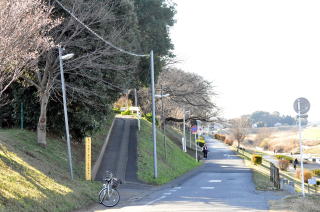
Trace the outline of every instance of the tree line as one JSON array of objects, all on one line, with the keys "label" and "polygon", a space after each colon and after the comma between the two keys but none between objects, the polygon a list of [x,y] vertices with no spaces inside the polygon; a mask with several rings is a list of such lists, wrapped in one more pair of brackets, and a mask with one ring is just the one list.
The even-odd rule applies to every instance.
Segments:
[{"label": "tree line", "polygon": [[[26,128],[37,131],[37,140],[39,144],[46,145],[47,132],[58,135],[64,135],[64,122],[58,52],[58,46],[65,48],[64,54],[74,53],[75,57],[64,62],[70,132],[74,141],[81,141],[83,137],[100,129],[112,112],[112,104],[129,89],[135,88],[139,90],[139,103],[144,106],[144,112],[148,112],[150,100],[148,89],[150,83],[149,58],[138,58],[123,53],[107,45],[80,24],[77,20],[70,16],[69,11],[87,26],[106,40],[128,51],[147,54],[152,50],[155,52],[155,73],[157,81],[157,89],[162,85],[164,93],[170,93],[170,98],[164,100],[166,118],[181,121],[183,109],[191,111],[188,118],[193,119],[209,120],[216,116],[219,110],[212,101],[213,85],[196,74],[190,73],[175,69],[170,66],[175,60],[175,56],[172,52],[174,46],[169,36],[169,28],[175,24],[174,16],[176,12],[175,4],[168,0],[64,0],[59,1],[65,8],[61,7],[56,0],[27,0],[23,1],[11,0],[2,0],[0,6],[0,127],[17,127],[22,108]],[[158,99],[156,108],[160,110],[160,103]]]},{"label": "tree line", "polygon": [[[58,53],[58,44],[65,48],[65,53],[74,53],[76,57],[64,62],[65,75],[70,123],[70,129],[74,138],[82,138],[85,134],[97,130],[111,112],[112,104],[121,94],[126,89],[141,86],[148,85],[149,63],[148,59],[140,59],[122,53],[108,46],[87,30],[54,1],[27,0],[25,1],[5,0],[0,2],[0,49],[0,91],[1,99],[0,118],[2,127],[9,127],[15,124],[22,102],[24,106],[25,122],[27,127],[36,130],[38,135],[38,143],[46,145],[46,131],[63,134],[63,120]],[[169,27],[174,25],[175,5],[169,1],[163,0],[65,0],[60,2],[81,21],[105,39],[129,51],[136,52],[148,53],[153,49],[156,54],[155,62],[157,75],[161,71],[161,67],[166,63],[167,58],[172,58],[173,45],[169,37]]]},{"label": "tree line", "polygon": [[[257,111],[248,116],[251,121],[251,123],[257,127],[273,127],[277,125],[290,125],[288,126],[296,125],[296,120],[294,117],[287,115],[282,115],[278,112],[268,113],[270,112],[261,111]],[[307,124],[307,120],[303,120],[302,123],[303,125]]]}]

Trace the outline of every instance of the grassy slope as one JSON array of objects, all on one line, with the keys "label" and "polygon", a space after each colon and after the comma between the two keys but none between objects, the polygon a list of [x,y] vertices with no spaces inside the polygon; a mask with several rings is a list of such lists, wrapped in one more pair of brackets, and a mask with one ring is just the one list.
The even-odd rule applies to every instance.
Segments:
[{"label": "grassy slope", "polygon": [[[66,144],[59,140],[49,138],[47,148],[42,148],[36,144],[36,133],[24,130],[10,129],[12,130],[0,130],[0,211],[69,211],[73,209],[82,207],[96,201],[98,192],[100,187],[99,183],[84,180],[84,144],[72,145],[72,151],[73,155],[74,181],[69,181],[69,174],[67,158]],[[94,161],[104,140],[104,136],[106,128],[104,132],[93,138],[93,159]],[[110,120],[106,127],[111,125]]]},{"label": "grassy slope", "polygon": [[141,119],[141,129],[138,135],[138,178],[143,181],[154,184],[163,184],[170,181],[192,169],[200,165],[196,160],[187,154],[183,152],[180,147],[175,144],[168,138],[166,139],[167,143],[167,161],[165,158],[165,151],[162,132],[159,130],[157,130],[157,154],[158,174],[158,178],[154,180],[153,157],[153,153],[152,130],[151,123]]}]

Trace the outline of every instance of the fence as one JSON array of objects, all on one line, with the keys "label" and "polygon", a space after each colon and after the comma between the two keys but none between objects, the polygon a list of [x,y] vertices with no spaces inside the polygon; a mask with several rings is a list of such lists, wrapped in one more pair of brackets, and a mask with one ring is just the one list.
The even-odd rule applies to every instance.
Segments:
[{"label": "fence", "polygon": [[277,168],[273,163],[269,164],[271,165],[270,168],[270,181],[273,182],[274,188],[279,189],[280,189],[280,181],[279,168]]},{"label": "fence", "polygon": [[[275,176],[277,174],[275,170],[276,167],[278,170],[279,178],[275,179],[274,177],[273,180],[277,180],[277,182],[273,181],[275,185],[275,188],[280,189],[284,189],[290,192],[302,191],[302,188],[300,179],[298,179],[278,169],[274,164],[267,160],[263,159],[262,158],[262,162],[261,166],[269,170],[270,174],[270,180],[271,178],[272,172]],[[315,193],[319,193],[319,189],[317,185],[310,185],[306,182],[304,185],[306,189],[309,194]],[[244,149],[242,149],[237,152],[245,157],[251,161],[252,155],[253,154]]]}]

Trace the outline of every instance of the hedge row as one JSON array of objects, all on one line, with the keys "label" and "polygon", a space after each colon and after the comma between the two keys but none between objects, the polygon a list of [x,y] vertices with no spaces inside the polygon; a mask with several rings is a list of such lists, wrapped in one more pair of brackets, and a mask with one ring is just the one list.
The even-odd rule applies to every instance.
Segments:
[{"label": "hedge row", "polygon": [[292,157],[284,155],[275,155],[275,157],[279,160],[286,160],[290,162],[291,163],[292,163],[294,159]]},{"label": "hedge row", "polygon": [[214,135],[215,139],[223,141],[225,141],[226,137],[225,135],[217,134]]}]

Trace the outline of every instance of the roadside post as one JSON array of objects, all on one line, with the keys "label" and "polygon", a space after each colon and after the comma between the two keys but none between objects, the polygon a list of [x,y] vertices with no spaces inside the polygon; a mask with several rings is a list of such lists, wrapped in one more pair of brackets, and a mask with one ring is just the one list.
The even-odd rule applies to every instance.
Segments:
[{"label": "roadside post", "polygon": [[301,168],[300,173],[301,171],[301,180],[302,194],[304,198],[305,196],[304,179],[304,175],[303,158],[303,150],[302,141],[301,122],[301,118],[307,118],[308,116],[306,113],[308,112],[310,108],[310,104],[308,100],[302,96],[294,101],[294,111],[298,113],[297,118],[298,118],[299,134],[300,152]]},{"label": "roadside post", "polygon": [[85,176],[86,180],[91,180],[91,137],[86,137],[85,140],[85,165],[86,163],[85,170]]},{"label": "roadside post", "polygon": [[186,135],[186,111],[183,107],[183,131],[182,146],[182,150],[185,152],[187,152],[187,148]]},{"label": "roadside post", "polygon": [[193,135],[194,133],[195,147],[195,153],[196,151],[195,157],[196,161],[198,161],[197,150],[197,140],[196,142],[197,138],[196,140],[197,126],[195,125],[193,125],[191,129],[192,133]]},{"label": "roadside post", "polygon": [[23,104],[21,101],[20,110],[20,128],[23,129],[24,127],[24,115]]}]

